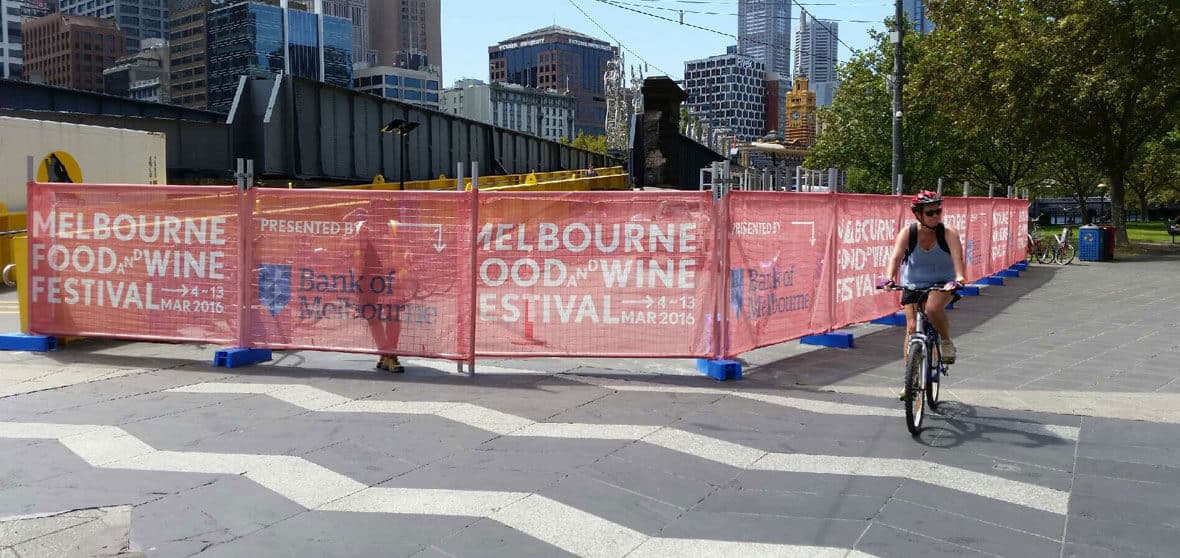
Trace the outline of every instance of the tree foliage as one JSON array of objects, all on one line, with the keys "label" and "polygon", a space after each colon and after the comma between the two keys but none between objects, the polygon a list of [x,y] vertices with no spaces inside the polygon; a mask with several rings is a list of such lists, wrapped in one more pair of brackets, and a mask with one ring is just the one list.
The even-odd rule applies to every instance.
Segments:
[{"label": "tree foliage", "polygon": [[[838,167],[847,171],[849,179],[847,186],[848,191],[887,193],[891,191],[892,157],[892,95],[886,80],[892,72],[893,47],[886,33],[869,31],[876,45],[874,49],[856,53],[851,60],[840,68],[841,86],[835,96],[833,104],[819,111],[824,130],[804,164],[808,168]],[[903,144],[906,159],[905,190],[912,191],[928,188],[942,175],[945,134],[939,132],[940,116],[935,105],[929,97],[916,96],[906,101],[904,113]],[[924,46],[918,35],[907,35],[903,47],[908,67],[920,66],[924,57]]]},{"label": "tree foliage", "polygon": [[602,154],[606,154],[606,139],[605,135],[587,135],[582,132],[578,132],[575,138],[571,141],[566,138],[562,138],[561,142],[576,148]]},{"label": "tree foliage", "polygon": [[[1136,187],[1158,183],[1140,177],[1166,175],[1164,161],[1177,157],[1180,147],[1176,123],[1180,121],[1180,3],[1175,0],[941,0],[928,3],[936,31],[922,38],[908,32],[905,41],[906,72],[904,118],[905,181],[908,191],[941,177],[997,185],[1004,194],[1006,188],[1035,187],[1047,179],[1057,184],[1094,182],[1080,179],[1095,172],[1110,185],[1113,222],[1120,229],[1119,244],[1128,244],[1123,223],[1127,189],[1139,197],[1138,204],[1151,203],[1151,196],[1139,196]],[[840,70],[842,85],[832,105],[820,111],[824,129],[805,165],[814,168],[834,166],[849,172],[851,190],[889,192],[891,165],[891,98],[885,82],[892,69],[892,47],[886,34],[874,33],[875,48],[855,54]],[[1180,198],[1180,186],[1170,179],[1152,188]]]}]

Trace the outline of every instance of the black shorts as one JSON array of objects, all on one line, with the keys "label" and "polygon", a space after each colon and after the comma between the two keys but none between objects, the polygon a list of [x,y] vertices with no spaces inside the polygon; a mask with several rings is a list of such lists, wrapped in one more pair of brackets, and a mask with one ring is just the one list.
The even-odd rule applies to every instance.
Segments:
[{"label": "black shorts", "polygon": [[[901,304],[904,306],[912,304],[916,304],[920,301],[923,294],[922,292],[909,289],[903,289],[901,300]],[[953,296],[951,303],[956,302],[962,298],[957,292]]]}]

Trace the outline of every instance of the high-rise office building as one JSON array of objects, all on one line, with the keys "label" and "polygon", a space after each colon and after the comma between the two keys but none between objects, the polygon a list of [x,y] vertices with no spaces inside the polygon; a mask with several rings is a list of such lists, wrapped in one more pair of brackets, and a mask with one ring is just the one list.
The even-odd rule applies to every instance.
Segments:
[{"label": "high-rise office building", "polygon": [[838,23],[830,20],[818,20],[807,14],[803,14],[795,36],[795,77],[807,77],[811,90],[816,92],[818,106],[826,106],[832,103],[835,86],[838,80],[837,68],[838,60]]},{"label": "high-rise office building", "polygon": [[136,54],[141,48],[140,40],[150,38],[167,38],[167,6],[165,0],[60,0],[60,8],[62,12],[99,18],[110,18],[115,20],[125,35],[124,51],[128,54]]},{"label": "high-rise office building", "polygon": [[56,10],[56,1],[44,0],[0,0],[0,78],[19,79],[23,78],[23,60],[22,35],[21,24],[23,20],[43,17]]},{"label": "high-rise office building", "polygon": [[204,109],[208,107],[207,73],[207,16],[214,6],[211,0],[169,0],[169,74],[169,103],[192,108]]},{"label": "high-rise office building", "polygon": [[102,71],[114,63],[115,59],[123,55],[124,37],[114,20],[71,15],[59,12],[35,19],[29,19],[22,22],[22,34],[25,78],[31,81],[70,88],[99,92],[103,91]]},{"label": "high-rise office building", "polygon": [[837,80],[838,23],[830,20],[818,20],[804,13],[795,35],[795,52],[794,75],[798,77],[807,77],[810,82],[832,82]]},{"label": "high-rise office building", "polygon": [[349,20],[300,10],[252,2],[245,2],[214,9],[208,14],[208,87],[209,109],[224,112],[229,110],[237,90],[240,76],[267,77],[278,73],[304,77],[343,87],[352,86],[352,26]]},{"label": "high-rise office building", "polygon": [[618,48],[602,40],[561,27],[551,26],[511,38],[488,48],[490,81],[518,84],[527,87],[571,92],[577,101],[575,131],[593,135],[605,135],[606,107],[604,78],[608,61],[618,56]]},{"label": "high-rise office building", "polygon": [[684,89],[688,96],[685,105],[689,113],[709,122],[713,128],[728,127],[740,141],[760,138],[766,131],[765,119],[766,71],[762,63],[752,57],[736,53],[736,49],[731,47],[728,54],[685,62]]},{"label": "high-rise office building", "polygon": [[[370,48],[370,33],[369,10],[370,0],[322,0],[323,10],[324,15],[349,19],[352,25],[352,59],[354,63],[363,63],[376,64],[376,52]],[[380,3],[385,0],[373,0]]]},{"label": "high-rise office building", "polygon": [[911,24],[913,30],[922,35],[929,33],[934,30],[934,23],[928,18],[927,5],[927,0],[903,0],[903,12]]},{"label": "high-rise office building", "polygon": [[441,0],[373,0],[369,6],[368,20],[369,28],[369,45],[375,56],[375,60],[368,60],[373,66],[392,66],[420,70],[428,70],[442,77],[441,40]]},{"label": "high-rise office building", "polygon": [[791,0],[738,0],[738,52],[759,61],[768,72],[775,72],[783,76],[789,76],[791,61],[790,57]]}]

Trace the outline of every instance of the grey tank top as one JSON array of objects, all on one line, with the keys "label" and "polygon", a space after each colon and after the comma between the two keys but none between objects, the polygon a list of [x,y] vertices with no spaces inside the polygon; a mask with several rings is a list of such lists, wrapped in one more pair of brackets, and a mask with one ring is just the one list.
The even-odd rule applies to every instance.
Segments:
[{"label": "grey tank top", "polygon": [[916,245],[909,257],[903,264],[901,275],[901,285],[910,288],[925,288],[942,285],[955,279],[955,274],[952,257],[948,252],[943,250],[936,242],[930,250],[924,250],[920,245]]}]

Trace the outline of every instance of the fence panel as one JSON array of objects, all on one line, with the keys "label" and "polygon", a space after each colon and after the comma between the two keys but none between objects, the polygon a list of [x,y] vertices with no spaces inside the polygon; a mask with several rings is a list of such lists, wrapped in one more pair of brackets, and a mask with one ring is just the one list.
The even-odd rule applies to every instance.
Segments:
[{"label": "fence panel", "polygon": [[238,335],[239,276],[238,199],[235,187],[170,186],[158,187],[81,184],[37,184],[29,186],[29,224],[30,330],[43,334],[67,336],[93,336],[148,340],[234,343]]},{"label": "fence panel", "polygon": [[710,347],[706,315],[713,316],[717,281],[713,206],[708,193],[663,193],[656,195],[627,192],[541,193],[495,193],[480,194],[480,228],[477,245],[477,355],[641,356],[708,356]]},{"label": "fence panel", "polygon": [[908,201],[899,197],[872,195],[840,194],[835,205],[837,213],[835,301],[835,310],[831,330],[855,323],[864,322],[897,311],[900,304],[900,295],[895,292],[876,290],[876,282],[885,275],[899,229],[912,219]]},{"label": "fence panel", "polygon": [[730,356],[753,349],[828,330],[832,322],[834,267],[830,256],[834,253],[835,229],[835,194],[784,194],[774,192],[734,191],[729,196],[729,294],[725,301],[728,305],[729,337],[725,352]]},{"label": "fence panel", "polygon": [[280,349],[309,349],[438,357],[462,359],[471,353],[469,328],[471,279],[470,248],[472,193],[412,191],[251,190],[249,194],[254,211],[248,238],[249,297],[249,339],[253,346]]}]

